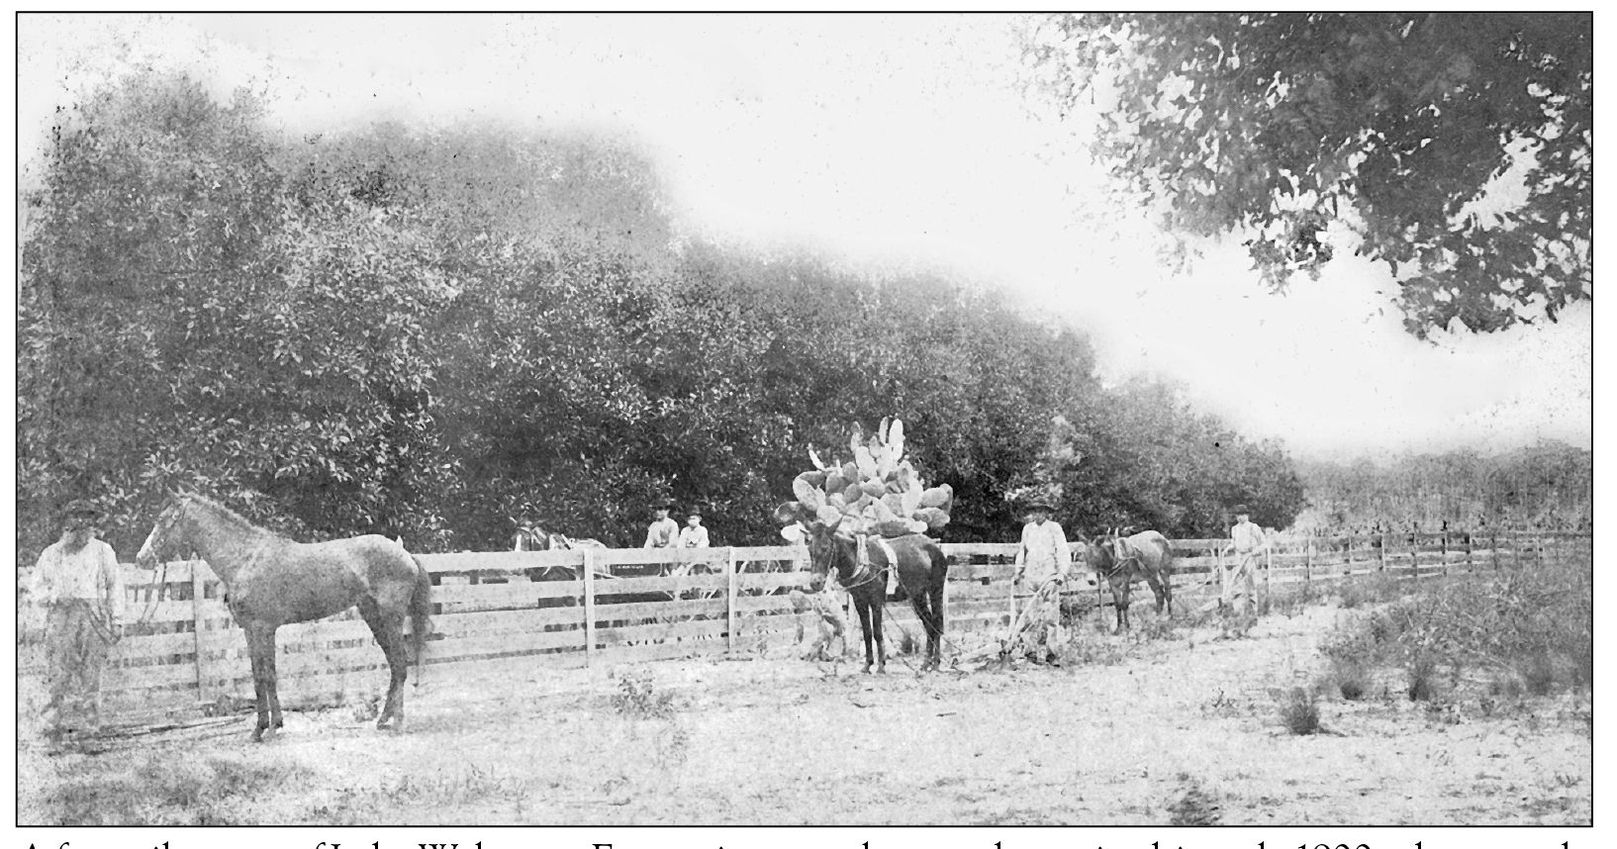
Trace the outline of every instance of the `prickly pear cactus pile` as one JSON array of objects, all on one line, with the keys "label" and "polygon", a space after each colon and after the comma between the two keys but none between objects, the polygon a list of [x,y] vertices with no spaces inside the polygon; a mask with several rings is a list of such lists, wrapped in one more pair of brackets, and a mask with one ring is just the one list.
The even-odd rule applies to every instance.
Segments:
[{"label": "prickly pear cactus pile", "polygon": [[779,505],[775,517],[783,523],[798,522],[835,528],[839,532],[893,537],[939,530],[949,522],[954,492],[948,484],[927,488],[904,454],[905,435],[902,421],[884,418],[878,430],[867,437],[856,424],[849,442],[852,460],[826,464],[811,446],[808,455],[816,468],[798,475],[792,483],[795,500]]}]

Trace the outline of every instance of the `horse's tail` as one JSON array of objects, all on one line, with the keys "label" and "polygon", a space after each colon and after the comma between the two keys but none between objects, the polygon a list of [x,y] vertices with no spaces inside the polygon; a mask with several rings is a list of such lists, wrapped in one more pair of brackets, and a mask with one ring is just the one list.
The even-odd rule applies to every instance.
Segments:
[{"label": "horse's tail", "polygon": [[430,574],[415,556],[411,554],[411,559],[416,567],[416,581],[410,601],[410,611],[412,630],[412,646],[415,662],[416,681],[419,687],[424,654],[424,646],[426,638],[431,629],[430,615],[432,608],[431,600],[432,586]]}]

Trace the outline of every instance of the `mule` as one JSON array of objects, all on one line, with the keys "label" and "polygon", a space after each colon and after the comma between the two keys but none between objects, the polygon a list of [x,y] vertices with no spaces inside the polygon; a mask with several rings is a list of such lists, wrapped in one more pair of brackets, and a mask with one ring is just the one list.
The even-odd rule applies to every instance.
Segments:
[{"label": "mule", "polygon": [[871,538],[867,544],[868,562],[860,563],[857,541],[853,536],[835,531],[833,527],[817,524],[807,530],[811,573],[810,590],[819,592],[833,568],[839,582],[852,596],[859,617],[864,643],[866,661],[863,671],[869,673],[874,663],[878,672],[885,672],[885,651],[882,625],[889,571],[896,569],[898,581],[921,622],[927,637],[926,654],[921,671],[939,668],[942,636],[944,632],[943,598],[948,566],[946,555],[935,541],[923,535],[916,534],[889,539]]},{"label": "mule", "polygon": [[1118,532],[1097,536],[1086,544],[1085,559],[1097,574],[1105,578],[1110,587],[1116,613],[1113,633],[1131,628],[1129,613],[1132,584],[1141,580],[1147,581],[1155,597],[1157,612],[1172,614],[1172,594],[1171,577],[1172,551],[1170,542],[1158,531],[1148,530],[1125,537]]},{"label": "mule", "polygon": [[408,660],[402,626],[407,616],[412,623],[411,643],[419,677],[424,640],[430,628],[431,584],[429,573],[401,544],[380,535],[369,535],[310,544],[295,542],[258,527],[226,507],[197,494],[178,495],[163,511],[135,559],[142,568],[151,569],[160,561],[197,554],[225,584],[227,608],[246,634],[256,698],[257,722],[251,738],[256,743],[283,726],[276,676],[276,632],[279,626],[325,618],[357,606],[387,659],[391,675],[387,697],[376,727],[404,730],[404,689]]}]

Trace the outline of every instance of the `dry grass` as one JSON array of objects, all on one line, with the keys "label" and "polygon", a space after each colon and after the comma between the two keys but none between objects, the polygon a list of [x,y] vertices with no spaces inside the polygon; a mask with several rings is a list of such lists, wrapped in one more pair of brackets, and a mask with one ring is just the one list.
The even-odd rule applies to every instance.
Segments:
[{"label": "dry grass", "polygon": [[267,789],[293,786],[311,772],[300,765],[247,763],[230,758],[211,756],[195,761],[175,761],[153,753],[133,757],[125,756],[83,761],[67,769],[59,781],[45,791],[39,800],[41,822],[51,825],[223,825],[256,823],[252,800]]}]

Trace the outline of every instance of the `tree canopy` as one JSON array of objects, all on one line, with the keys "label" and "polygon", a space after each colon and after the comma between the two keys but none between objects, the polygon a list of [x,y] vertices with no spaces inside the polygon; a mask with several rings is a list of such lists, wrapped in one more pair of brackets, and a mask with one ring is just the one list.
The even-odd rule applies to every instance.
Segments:
[{"label": "tree canopy", "polygon": [[806,462],[808,446],[844,442],[851,424],[900,416],[910,429],[910,457],[927,480],[952,485],[958,497],[946,540],[1007,540],[1019,521],[1005,494],[1042,468],[1071,479],[1058,513],[1074,529],[1133,523],[1181,536],[1220,533],[1230,501],[1248,500],[1267,522],[1284,526],[1304,505],[1279,447],[1251,443],[1154,384],[1107,389],[1096,378],[1093,348],[1080,332],[1038,324],[977,287],[923,276],[873,278],[834,269],[810,256],[771,259],[675,237],[653,168],[635,152],[589,136],[548,136],[486,124],[428,131],[388,125],[286,139],[271,130],[252,96],[216,103],[190,78],[145,72],[65,110],[47,148],[42,187],[27,193],[19,291],[18,548],[26,563],[55,533],[52,513],[66,498],[95,497],[111,510],[110,538],[122,554],[133,552],[170,487],[196,487],[277,530],[310,540],[377,531],[422,551],[503,548],[521,523],[633,546],[657,503],[703,506],[718,543],[759,544],[777,540],[772,512]]},{"label": "tree canopy", "polygon": [[1423,338],[1457,319],[1471,331],[1492,331],[1556,314],[1570,302],[1591,298],[1593,33],[1591,13],[1389,13],[1103,13],[1050,16],[1031,37],[1027,56],[1048,94],[1065,114],[1092,103],[1099,112],[1091,149],[1129,200],[1160,204],[1167,230],[1192,237],[1242,233],[1257,272],[1278,291],[1299,271],[1314,275],[1343,248],[1386,263],[1400,286],[1396,298],[1408,331]]}]

